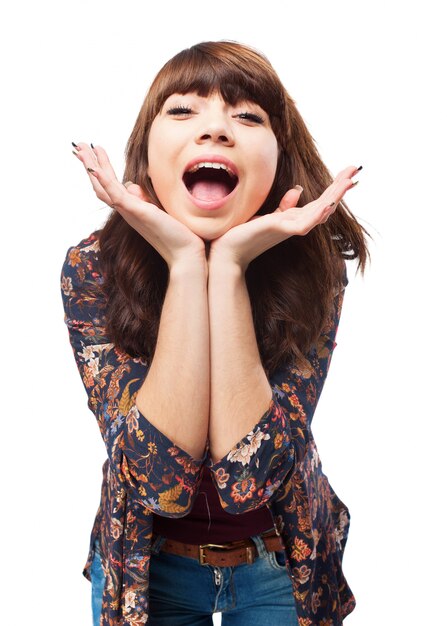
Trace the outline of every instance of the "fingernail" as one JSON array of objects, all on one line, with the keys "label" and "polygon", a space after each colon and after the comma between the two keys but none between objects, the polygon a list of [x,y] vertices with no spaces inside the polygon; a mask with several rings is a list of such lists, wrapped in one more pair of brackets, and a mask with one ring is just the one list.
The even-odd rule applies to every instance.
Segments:
[{"label": "fingernail", "polygon": [[359,181],[356,181],[352,184],[351,189],[352,187],[357,185]]},{"label": "fingernail", "polygon": [[92,143],[90,144],[92,149],[94,149],[94,145]]},{"label": "fingernail", "polygon": [[78,153],[72,150],[72,153],[76,156],[78,156]]},{"label": "fingernail", "polygon": [[96,173],[97,172],[93,169],[88,167],[86,168],[88,172],[92,173]]},{"label": "fingernail", "polygon": [[358,171],[362,170],[363,166],[362,165],[358,167],[356,171],[358,172]]},{"label": "fingernail", "polygon": [[300,191],[303,191],[303,187],[300,185],[296,185],[294,188]]},{"label": "fingernail", "polygon": [[332,207],[336,205],[335,204],[337,203],[333,202],[328,206]]},{"label": "fingernail", "polygon": [[72,141],[72,146],[76,148],[78,150],[80,150],[80,148],[77,144]]}]

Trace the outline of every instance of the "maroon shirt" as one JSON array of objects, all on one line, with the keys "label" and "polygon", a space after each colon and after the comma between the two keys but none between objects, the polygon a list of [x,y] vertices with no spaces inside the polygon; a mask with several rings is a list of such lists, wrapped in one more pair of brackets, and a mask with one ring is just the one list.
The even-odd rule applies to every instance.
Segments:
[{"label": "maroon shirt", "polygon": [[197,496],[189,514],[181,518],[170,518],[154,514],[153,532],[165,537],[190,544],[223,543],[247,538],[273,528],[274,524],[271,513],[265,505],[258,509],[237,515],[227,513],[222,508],[217,491],[212,481],[209,468],[204,465],[204,472]]}]

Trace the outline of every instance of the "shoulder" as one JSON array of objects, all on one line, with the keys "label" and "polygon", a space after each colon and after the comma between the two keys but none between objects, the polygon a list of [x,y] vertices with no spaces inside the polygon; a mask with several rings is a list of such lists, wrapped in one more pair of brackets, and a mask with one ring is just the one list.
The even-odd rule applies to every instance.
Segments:
[{"label": "shoulder", "polygon": [[85,264],[89,264],[99,263],[98,255],[100,250],[99,243],[99,237],[100,231],[95,231],[85,238],[84,238],[77,244],[69,248],[67,252],[64,264],[70,267],[75,267],[83,263]]},{"label": "shoulder", "polygon": [[100,269],[99,254],[100,250],[99,245],[99,237],[100,231],[95,231],[75,245],[69,247],[63,263],[61,280],[70,278],[72,283],[79,285],[87,281],[102,282]]},{"label": "shoulder", "polygon": [[75,245],[70,247],[67,251],[61,272],[60,285],[62,298],[67,316],[80,316],[80,309],[98,309],[104,305],[104,295],[101,288],[103,280],[100,268],[99,251],[99,237],[100,231],[95,231]]}]

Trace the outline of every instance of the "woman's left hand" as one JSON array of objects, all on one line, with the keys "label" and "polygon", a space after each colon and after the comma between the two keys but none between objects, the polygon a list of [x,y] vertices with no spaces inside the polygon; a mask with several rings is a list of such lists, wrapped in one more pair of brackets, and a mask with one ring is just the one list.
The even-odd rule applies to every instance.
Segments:
[{"label": "woman's left hand", "polygon": [[261,216],[255,216],[245,223],[233,227],[223,235],[211,242],[208,263],[223,261],[238,264],[244,272],[251,261],[262,253],[293,235],[305,235],[317,225],[325,222],[336,209],[347,190],[355,185],[351,179],[357,173],[358,167],[350,166],[340,172],[319,198],[302,207],[296,206],[303,189],[294,188],[286,192],[281,201],[279,206],[273,213]]}]

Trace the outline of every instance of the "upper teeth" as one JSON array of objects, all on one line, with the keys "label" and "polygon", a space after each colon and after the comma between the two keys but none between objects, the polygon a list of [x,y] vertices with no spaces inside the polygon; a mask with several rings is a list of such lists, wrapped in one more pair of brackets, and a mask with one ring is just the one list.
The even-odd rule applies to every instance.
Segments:
[{"label": "upper teeth", "polygon": [[196,172],[199,168],[205,168],[222,169],[226,171],[230,176],[236,176],[229,167],[222,163],[216,162],[201,162],[196,164],[189,169],[188,168],[188,173],[192,173]]}]

